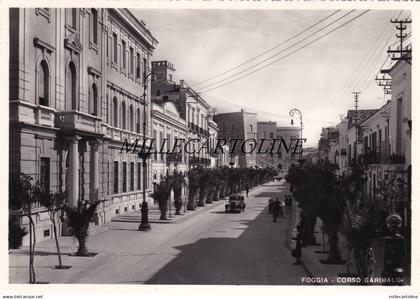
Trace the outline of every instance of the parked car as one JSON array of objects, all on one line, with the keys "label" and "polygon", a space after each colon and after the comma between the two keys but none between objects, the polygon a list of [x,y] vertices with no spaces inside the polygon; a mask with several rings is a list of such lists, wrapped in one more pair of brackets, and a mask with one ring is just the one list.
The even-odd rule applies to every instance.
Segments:
[{"label": "parked car", "polygon": [[240,194],[235,194],[237,195],[233,195],[229,196],[229,201],[225,206],[225,212],[228,213],[232,213],[236,212],[240,213],[243,211],[244,211],[246,205],[244,202],[244,196]]}]

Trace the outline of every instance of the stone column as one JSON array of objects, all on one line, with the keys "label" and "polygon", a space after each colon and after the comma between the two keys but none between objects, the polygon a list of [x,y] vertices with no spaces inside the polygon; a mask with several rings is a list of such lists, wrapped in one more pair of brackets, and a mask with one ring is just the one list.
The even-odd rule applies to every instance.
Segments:
[{"label": "stone column", "polygon": [[78,136],[74,136],[69,139],[70,143],[69,154],[69,165],[68,176],[69,182],[68,186],[69,188],[68,193],[69,203],[71,207],[77,207],[79,200],[79,161],[78,142],[80,139]]},{"label": "stone column", "polygon": [[90,202],[92,203],[98,200],[99,196],[99,151],[98,151],[100,143],[99,144],[98,140],[94,140],[89,142],[91,153],[90,157],[91,161],[90,176],[91,181],[90,184]]}]

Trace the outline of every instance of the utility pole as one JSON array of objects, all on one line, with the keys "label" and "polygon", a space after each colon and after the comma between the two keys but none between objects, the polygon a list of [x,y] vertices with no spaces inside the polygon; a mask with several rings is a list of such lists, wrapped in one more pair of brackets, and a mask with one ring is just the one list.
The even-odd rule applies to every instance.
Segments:
[{"label": "utility pole", "polygon": [[358,106],[359,99],[359,95],[362,93],[359,91],[355,91],[351,93],[354,95],[354,99],[355,105],[354,103],[355,111],[355,117],[354,124],[356,128],[356,140],[359,140],[359,113],[358,109],[359,105]]},{"label": "utility pole", "polygon": [[399,34],[396,35],[397,38],[399,38],[399,45],[396,50],[392,50],[389,46],[389,48],[387,52],[392,55],[391,56],[391,60],[396,60],[398,61],[403,60],[410,64],[411,64],[411,54],[412,50],[410,46],[406,46],[404,50],[403,44],[404,40],[407,36],[407,34],[403,32],[407,29],[407,24],[409,24],[413,21],[408,19],[402,20],[395,19],[390,21],[393,24],[397,24],[395,29],[399,30]]},{"label": "utility pole", "polygon": [[354,95],[354,99],[355,105],[354,105],[356,113],[355,125],[357,126],[358,124],[359,117],[358,113],[358,109],[359,105],[358,106],[359,99],[359,95],[362,93],[359,91],[355,91],[351,93]]},{"label": "utility pole", "polygon": [[383,87],[384,93],[386,95],[392,94],[392,87],[391,89],[392,83],[392,78],[388,77],[390,76],[386,76],[383,73],[382,78],[376,76],[375,80],[378,86]]}]

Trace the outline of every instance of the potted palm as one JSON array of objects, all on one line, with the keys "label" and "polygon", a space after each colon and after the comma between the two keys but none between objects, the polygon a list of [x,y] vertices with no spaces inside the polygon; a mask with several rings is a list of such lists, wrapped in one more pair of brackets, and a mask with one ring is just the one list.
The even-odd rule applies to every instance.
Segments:
[{"label": "potted palm", "polygon": [[87,248],[87,244],[89,233],[89,226],[92,219],[97,208],[101,201],[97,201],[91,204],[81,204],[77,207],[70,207],[66,205],[63,209],[66,213],[68,220],[68,224],[70,228],[70,232],[74,238],[78,241],[79,246],[75,256],[91,256]]},{"label": "potted palm", "polygon": [[184,176],[179,172],[175,170],[172,176],[172,181],[171,179],[172,184],[171,188],[172,188],[174,196],[175,214],[175,215],[179,215],[181,214],[182,204],[182,200],[181,196],[182,192],[182,188],[184,184]]},{"label": "potted palm", "polygon": [[171,179],[167,176],[165,177],[164,177],[162,181],[157,184],[155,189],[151,196],[152,196],[152,198],[158,202],[159,208],[161,214],[160,216],[160,220],[167,220],[168,202],[171,190]]}]

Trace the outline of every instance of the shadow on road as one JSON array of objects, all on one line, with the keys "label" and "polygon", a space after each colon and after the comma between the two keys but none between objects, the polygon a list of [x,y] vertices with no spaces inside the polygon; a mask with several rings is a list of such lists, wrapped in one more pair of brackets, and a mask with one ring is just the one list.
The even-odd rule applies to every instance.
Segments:
[{"label": "shadow on road", "polygon": [[301,283],[301,278],[308,275],[302,266],[293,266],[294,261],[285,245],[286,232],[288,225],[288,218],[280,218],[277,223],[272,223],[272,215],[262,212],[253,220],[232,220],[232,222],[240,222],[230,231],[243,230],[239,237],[214,237],[200,239],[196,242],[174,248],[180,251],[178,255],[145,283],[150,284],[217,284],[240,285],[295,285]]}]

